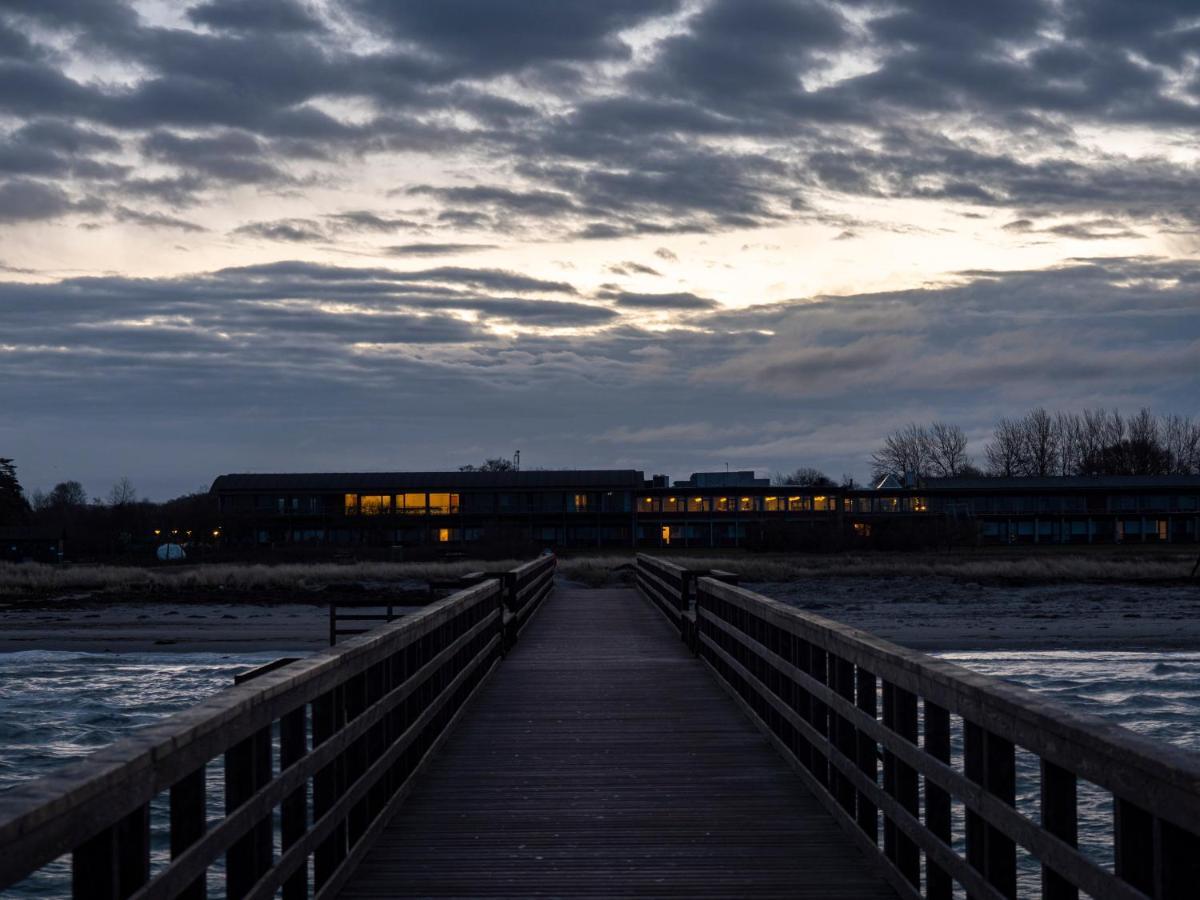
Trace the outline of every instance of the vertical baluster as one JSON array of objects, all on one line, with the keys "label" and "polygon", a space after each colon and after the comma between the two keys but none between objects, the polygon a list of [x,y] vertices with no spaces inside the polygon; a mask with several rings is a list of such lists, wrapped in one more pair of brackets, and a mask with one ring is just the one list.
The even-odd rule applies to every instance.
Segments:
[{"label": "vertical baluster", "polygon": [[[259,731],[235,745],[225,755],[225,811],[227,816],[251,798],[272,779],[271,732],[269,727]],[[226,871],[227,897],[231,900],[244,896],[254,884],[271,866],[273,854],[271,824],[271,816],[267,815],[254,823],[246,833],[228,848],[226,855]]]},{"label": "vertical baluster", "polygon": [[[342,687],[336,687],[313,701],[313,748],[330,739],[343,725]],[[314,855],[314,885],[318,890],[327,882],[346,855],[346,840],[345,823],[343,819],[330,833],[328,837],[317,846]],[[343,763],[343,755],[339,755],[315,774],[313,780],[313,815],[315,821],[325,815],[336,802],[341,792],[340,773]]]},{"label": "vertical baluster", "polygon": [[[170,851],[172,859],[177,858],[203,835],[206,829],[206,769],[201,767],[188,775],[171,787],[169,796],[170,838]],[[207,894],[207,874],[202,874],[179,894],[180,900],[203,900]]]},{"label": "vertical baluster", "polygon": [[[925,699],[924,704],[924,750],[933,758],[948,764],[950,760],[951,745],[950,716],[946,709]],[[928,831],[948,846],[951,842],[951,799],[949,793],[925,778],[925,825]],[[926,861],[926,900],[949,900],[954,895],[951,877],[927,856]]]},{"label": "vertical baluster", "polygon": [[[351,743],[345,754],[345,781],[339,793],[349,789],[361,778],[368,766],[368,735],[364,734]],[[349,679],[344,689],[345,705],[345,723],[351,723],[367,709],[367,673],[363,672]],[[348,825],[347,836],[349,846],[354,846],[365,832],[369,822],[368,811],[368,798],[364,798],[350,808],[347,821]]]},{"label": "vertical baluster", "polygon": [[[1077,779],[1075,774],[1043,759],[1041,765],[1040,805],[1042,828],[1073,847],[1077,847]],[[1048,866],[1042,865],[1042,892],[1044,900],[1078,900],[1079,889]]]},{"label": "vertical baluster", "polygon": [[1114,795],[1114,835],[1115,871],[1117,876],[1145,893],[1154,896],[1155,881],[1154,874],[1155,851],[1154,842],[1154,818],[1148,811],[1129,801]]},{"label": "vertical baluster", "polygon": [[[854,664],[836,655],[830,655],[830,673],[833,690],[850,703],[854,704]],[[857,731],[845,716],[838,714],[833,717],[834,743],[837,749],[847,760],[856,761],[857,751]],[[855,803],[856,791],[852,783],[841,771],[831,767],[831,773],[834,777],[834,794],[841,806],[851,815],[855,815],[856,807]]]},{"label": "vertical baluster", "polygon": [[[1013,744],[964,719],[964,759],[967,778],[979,784],[1003,802],[1015,806],[1015,752]],[[967,810],[966,834],[968,862],[985,876],[988,882],[1006,897],[1016,897],[1016,851],[1014,842],[975,813]]]},{"label": "vertical baluster", "polygon": [[137,808],[112,826],[107,828],[75,849],[72,856],[72,897],[76,900],[123,900],[145,884],[149,877],[149,804]]},{"label": "vertical baluster", "polygon": [[[860,667],[856,671],[856,706],[874,719],[877,713],[877,691],[876,676],[872,673]],[[878,770],[877,745],[873,737],[863,732],[858,732],[857,737],[856,759],[859,770],[865,774],[871,783],[876,783]],[[865,795],[859,794],[857,802],[857,821],[859,826],[874,844],[878,845],[878,809]]]},{"label": "vertical baluster", "polygon": [[[306,707],[302,706],[284,715],[280,721],[280,768],[284,770],[300,761],[307,752],[306,721]],[[281,803],[281,850],[285,852],[304,837],[307,829],[307,789],[302,783],[297,789],[287,795]],[[283,883],[283,900],[305,900],[308,895],[308,869],[306,861]]]},{"label": "vertical baluster", "polygon": [[[809,674],[817,681],[823,684],[828,684],[828,655],[826,651],[810,644]],[[829,736],[828,705],[811,696],[810,701],[812,712],[812,725],[819,734],[825,737]],[[812,747],[812,772],[820,784],[828,790],[830,784],[829,765],[819,747]]]},{"label": "vertical baluster", "polygon": [[[883,724],[898,736],[916,744],[918,732],[917,704],[915,695],[884,680],[883,687]],[[884,789],[915,817],[919,815],[919,789],[916,771],[900,760],[884,746]],[[900,830],[890,818],[884,817],[884,835],[885,853],[905,878],[914,885],[920,885],[920,854],[918,846]]]},{"label": "vertical baluster", "polygon": [[1200,880],[1200,835],[1192,834],[1173,824],[1160,819],[1156,823],[1156,837],[1158,848],[1156,855],[1158,897],[1162,900],[1194,900]]}]

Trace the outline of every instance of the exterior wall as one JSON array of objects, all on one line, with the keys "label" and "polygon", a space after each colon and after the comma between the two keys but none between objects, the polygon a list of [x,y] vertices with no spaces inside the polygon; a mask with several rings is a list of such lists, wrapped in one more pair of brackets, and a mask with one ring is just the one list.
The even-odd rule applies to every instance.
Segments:
[{"label": "exterior wall", "polygon": [[1147,483],[1126,487],[1080,486],[1074,478],[1036,490],[995,480],[984,489],[935,486],[884,490],[750,486],[714,488],[687,486],[608,490],[584,486],[551,490],[426,488],[411,493],[396,488],[387,492],[219,491],[225,541],[240,545],[388,546],[442,546],[461,550],[478,543],[540,544],[548,547],[827,548],[856,544],[902,547],[941,541],[978,544],[1116,544],[1195,543],[1200,540],[1200,479],[1164,487]]}]

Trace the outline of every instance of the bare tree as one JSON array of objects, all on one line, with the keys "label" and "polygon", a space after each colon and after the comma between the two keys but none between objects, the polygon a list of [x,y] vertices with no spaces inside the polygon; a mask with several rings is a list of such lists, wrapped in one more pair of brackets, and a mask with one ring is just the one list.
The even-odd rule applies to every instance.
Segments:
[{"label": "bare tree", "polygon": [[114,484],[108,493],[108,505],[115,508],[128,506],[136,502],[137,498],[135,488],[128,477],[123,477]]},{"label": "bare tree", "polygon": [[985,457],[989,474],[1001,477],[1011,477],[1022,474],[1025,442],[1023,425],[1019,421],[1002,418],[995,427],[992,439],[985,448]]},{"label": "bare tree", "polygon": [[1200,424],[1187,417],[1176,415],[1165,416],[1162,422],[1162,440],[1166,457],[1168,472],[1172,474],[1200,474]]},{"label": "bare tree", "polygon": [[934,421],[927,430],[930,474],[942,477],[958,477],[973,463],[967,452],[968,438],[960,426]]},{"label": "bare tree", "polygon": [[478,466],[472,465],[466,465],[458,467],[460,472],[500,472],[515,471],[516,467],[513,461],[505,458],[488,458],[483,463]]},{"label": "bare tree", "polygon": [[1039,407],[1028,413],[1019,423],[1022,433],[1022,457],[1020,467],[1020,474],[1043,477],[1055,474],[1058,469],[1059,459],[1058,434],[1053,417],[1043,408]]},{"label": "bare tree", "polygon": [[910,474],[919,477],[927,476],[931,467],[931,441],[928,429],[915,423],[910,424],[888,435],[880,448],[873,452],[871,457],[873,477],[878,480],[888,475],[905,476]]},{"label": "bare tree", "polygon": [[809,467],[800,467],[789,473],[776,473],[772,478],[773,484],[777,486],[830,486],[834,484],[833,480],[823,472],[815,468]]}]

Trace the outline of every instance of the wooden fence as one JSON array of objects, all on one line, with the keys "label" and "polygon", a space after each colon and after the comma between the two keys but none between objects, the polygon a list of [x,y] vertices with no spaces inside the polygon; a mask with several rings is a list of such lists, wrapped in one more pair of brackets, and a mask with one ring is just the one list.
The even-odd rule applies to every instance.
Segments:
[{"label": "wooden fence", "polygon": [[731,584],[737,584],[739,576],[728,571],[690,569],[644,554],[637,554],[635,570],[636,586],[666,617],[679,632],[682,639],[695,651],[697,638],[695,610],[696,587],[699,577],[709,577]]},{"label": "wooden fence", "polygon": [[[674,605],[679,619],[695,617],[698,655],[788,760],[845,831],[880,868],[902,897],[946,900],[962,889],[969,898],[1012,898],[1018,891],[1018,847],[1040,865],[1041,895],[1049,900],[1075,900],[1082,891],[1095,898],[1171,900],[1200,897],[1200,756],[1149,740],[1097,717],[1078,712],[1030,691],[896,645],[710,577],[696,579],[694,612],[685,612],[681,593]],[[1115,864],[1109,869],[1078,848],[1078,784],[1083,780],[1112,796],[1113,814],[1106,831]],[[639,583],[659,608],[679,581],[673,567],[647,557],[638,559]],[[1037,815],[1016,806],[1018,747],[1038,758]]]},{"label": "wooden fence", "polygon": [[[0,798],[0,890],[68,853],[72,856],[72,897],[98,900],[206,897],[212,868],[223,862],[226,898],[332,898],[410,791],[414,776],[501,657],[508,637],[517,634],[551,588],[556,559],[548,556],[456,593],[414,614],[316,654],[269,671],[149,727],[49,777],[20,786]],[[169,832],[169,857],[152,866],[152,801],[165,794],[165,814],[154,830]],[[214,771],[225,815],[209,822]]]}]

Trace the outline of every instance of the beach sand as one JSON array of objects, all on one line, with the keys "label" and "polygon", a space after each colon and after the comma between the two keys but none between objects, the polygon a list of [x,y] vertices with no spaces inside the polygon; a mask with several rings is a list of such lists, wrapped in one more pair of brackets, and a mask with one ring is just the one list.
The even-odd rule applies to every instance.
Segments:
[{"label": "beach sand", "polygon": [[[927,650],[1018,649],[1200,650],[1200,585],[1175,585],[1062,583],[1025,585],[985,584],[928,576],[920,577],[817,578],[784,583],[747,583],[745,587],[912,648]],[[70,650],[88,652],[208,652],[315,651],[328,644],[328,607],[322,603],[234,601],[230,602],[190,601],[162,598],[131,602],[95,597],[84,599],[49,600],[0,609],[0,652],[27,650]]]},{"label": "beach sand", "polygon": [[1024,585],[981,584],[934,577],[853,578],[841,577],[781,583],[745,584],[749,589],[918,650],[1023,649],[1200,650],[1200,583],[1175,585],[1063,583]]}]

